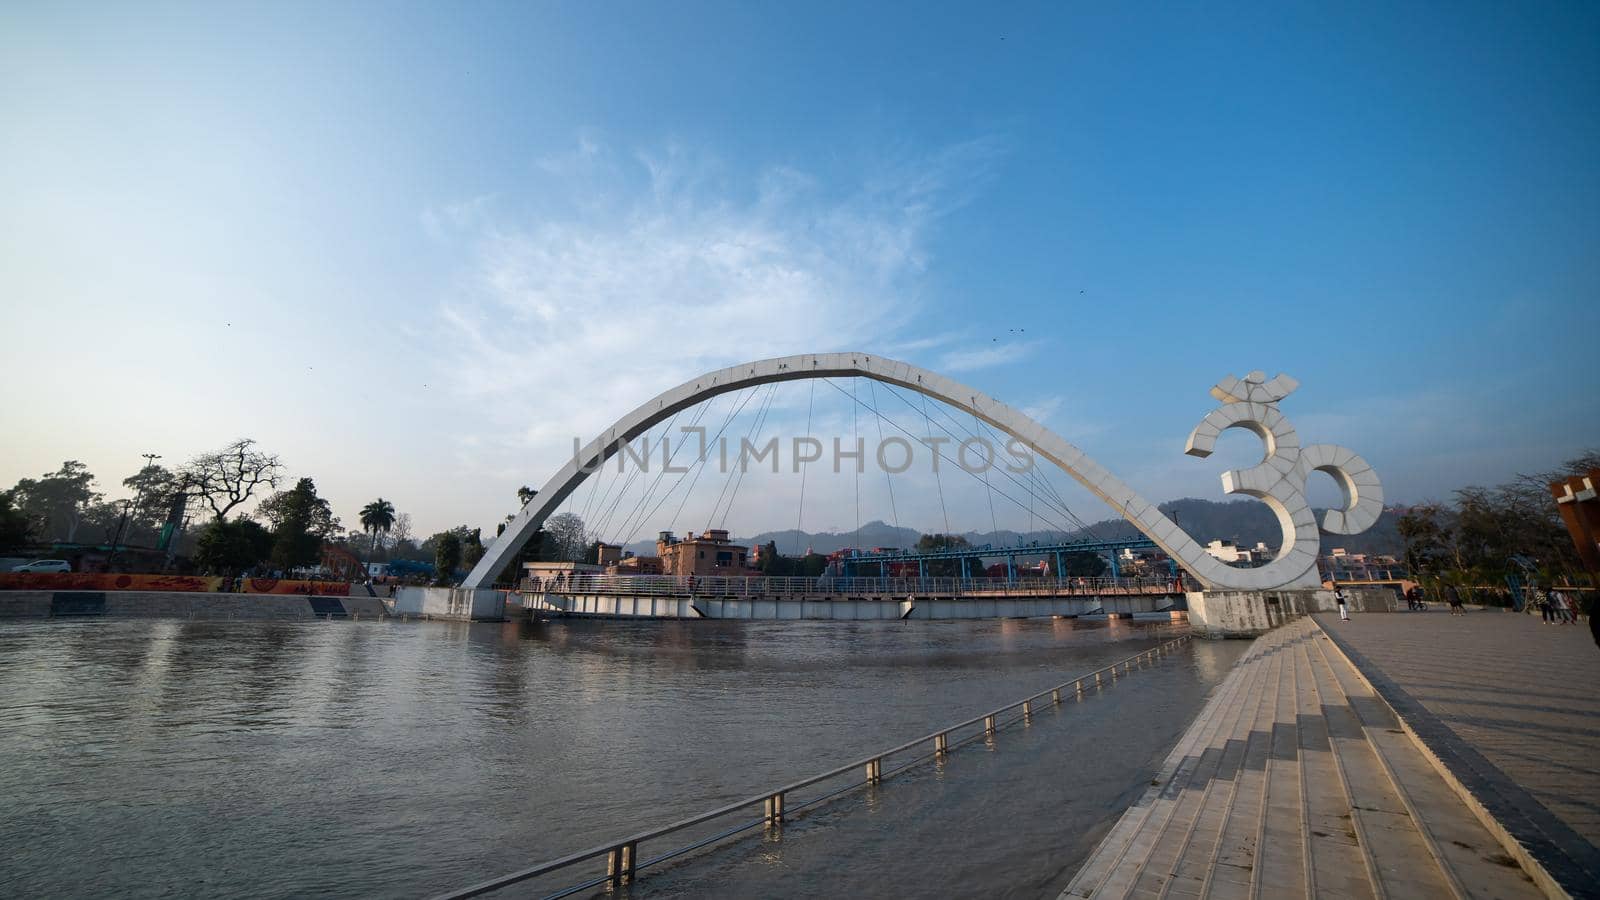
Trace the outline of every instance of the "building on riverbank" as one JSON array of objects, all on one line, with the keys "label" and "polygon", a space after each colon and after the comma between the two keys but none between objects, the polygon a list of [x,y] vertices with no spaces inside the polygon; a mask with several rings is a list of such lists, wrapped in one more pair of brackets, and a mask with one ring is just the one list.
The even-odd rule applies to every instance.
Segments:
[{"label": "building on riverbank", "polygon": [[732,544],[726,530],[710,529],[697,536],[691,531],[681,540],[669,531],[662,531],[658,537],[657,548],[663,574],[680,576],[695,575],[715,575],[738,576],[760,574],[750,566],[750,551],[748,547]]}]

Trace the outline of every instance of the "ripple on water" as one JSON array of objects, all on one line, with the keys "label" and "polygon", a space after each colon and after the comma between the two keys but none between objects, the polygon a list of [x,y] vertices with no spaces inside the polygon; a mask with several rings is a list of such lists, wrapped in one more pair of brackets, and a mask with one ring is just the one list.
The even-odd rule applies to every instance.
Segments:
[{"label": "ripple on water", "polygon": [[[0,633],[0,838],[10,851],[0,866],[0,895],[151,897],[203,893],[253,897],[421,895],[474,881],[813,773],[978,713],[1149,646],[1157,636],[1143,625],[1062,620],[913,623],[556,622],[527,625],[105,620],[5,624]],[[992,746],[910,773],[880,792],[857,795],[795,820],[778,842],[738,842],[643,880],[638,892],[750,894],[834,892],[894,874],[896,891],[1035,893],[1051,885],[1161,755],[1243,644],[1198,646],[1097,696],[1002,733]],[[83,847],[95,847],[95,865],[80,864]]]}]

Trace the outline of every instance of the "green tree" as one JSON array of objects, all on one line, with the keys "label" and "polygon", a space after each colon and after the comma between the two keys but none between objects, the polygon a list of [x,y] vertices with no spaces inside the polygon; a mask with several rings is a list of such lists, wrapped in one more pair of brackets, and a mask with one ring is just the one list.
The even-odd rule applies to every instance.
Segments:
[{"label": "green tree", "polygon": [[828,564],[827,556],[817,553],[809,553],[799,560],[799,576],[814,578],[822,575]]},{"label": "green tree", "polygon": [[197,539],[193,560],[201,571],[216,575],[237,576],[261,564],[273,552],[274,536],[256,522],[246,519],[231,522],[217,518],[202,528]]},{"label": "green tree", "polygon": [[395,509],[392,503],[380,497],[366,505],[361,511],[360,518],[364,530],[370,532],[372,536],[372,543],[369,551],[369,555],[376,553],[376,542],[380,531],[387,534],[395,523]]},{"label": "green tree", "polygon": [[484,556],[486,549],[481,537],[481,530],[476,528],[467,531],[464,525],[460,527],[460,541],[462,549],[462,565],[468,568],[475,566]]},{"label": "green tree", "polygon": [[759,568],[763,575],[775,577],[789,576],[788,566],[789,560],[779,555],[775,541],[769,540],[761,549],[761,560]]},{"label": "green tree", "polygon": [[300,478],[292,490],[278,493],[263,501],[257,511],[273,524],[273,542],[270,555],[274,565],[284,571],[313,565],[319,561],[323,539],[332,537],[339,528],[339,522],[332,514],[330,504],[318,495],[312,478]]},{"label": "green tree", "polygon": [[1450,532],[1448,525],[1444,522],[1445,512],[1438,504],[1424,503],[1413,507],[1402,515],[1398,523],[1398,530],[1405,543],[1405,555],[1409,571],[1417,576],[1437,570],[1436,560],[1447,555]]},{"label": "green tree", "polygon": [[8,551],[22,547],[31,542],[31,524],[28,517],[16,506],[12,491],[2,491],[0,495],[0,551]]},{"label": "green tree", "polygon": [[142,529],[150,532],[152,540],[165,521],[180,490],[180,485],[174,473],[164,467],[151,463],[142,468],[138,472],[122,481],[123,485],[133,491],[132,506],[129,515],[128,534],[124,539],[131,540],[132,535]]},{"label": "green tree", "polygon": [[1103,557],[1096,553],[1088,552],[1075,552],[1064,554],[1063,564],[1064,574],[1069,577],[1099,577],[1106,572],[1107,566]]},{"label": "green tree", "polygon": [[80,461],[68,460],[55,472],[46,474],[37,479],[21,479],[12,490],[14,504],[29,521],[30,530],[42,540],[74,541],[86,515],[103,500],[103,495],[93,490],[94,477]]},{"label": "green tree", "polygon": [[435,568],[437,575],[437,584],[454,584],[454,573],[460,566],[462,559],[462,545],[460,537],[454,530],[434,535],[432,541],[435,546]]},{"label": "green tree", "polygon": [[[917,552],[923,553],[970,548],[971,544],[964,536],[936,533],[921,535],[915,547]],[[927,572],[930,576],[945,577],[964,577],[963,560],[957,559],[930,560],[926,566]]]},{"label": "green tree", "polygon": [[545,560],[544,551],[546,540],[546,533],[541,529],[534,532],[512,560],[508,561],[497,577],[496,584],[515,584],[520,580],[523,563]]}]

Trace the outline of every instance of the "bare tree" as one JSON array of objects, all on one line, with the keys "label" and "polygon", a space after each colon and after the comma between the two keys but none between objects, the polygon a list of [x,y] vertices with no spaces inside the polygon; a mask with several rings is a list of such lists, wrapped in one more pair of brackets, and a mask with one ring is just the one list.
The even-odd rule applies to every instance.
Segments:
[{"label": "bare tree", "polygon": [[567,561],[581,561],[590,540],[584,521],[578,516],[569,512],[559,514],[546,521],[543,527],[544,543],[540,553],[545,560]]},{"label": "bare tree", "polygon": [[396,515],[394,524],[390,532],[390,536],[397,545],[412,538],[412,518],[409,513],[401,512]]},{"label": "bare tree", "polygon": [[262,484],[276,489],[282,476],[282,466],[278,456],[253,449],[255,440],[241,438],[216,452],[197,456],[181,469],[178,476],[183,488],[189,495],[203,499],[211,508],[218,520],[223,520],[230,511],[249,500]]}]

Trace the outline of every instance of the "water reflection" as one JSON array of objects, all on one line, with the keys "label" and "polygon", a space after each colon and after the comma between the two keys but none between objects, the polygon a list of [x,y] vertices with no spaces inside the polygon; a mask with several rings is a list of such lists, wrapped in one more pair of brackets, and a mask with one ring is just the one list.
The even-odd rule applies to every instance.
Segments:
[{"label": "water reflection", "polygon": [[[282,897],[316,893],[346,896],[425,895],[747,795],[974,715],[1143,649],[1164,636],[1138,623],[1055,620],[908,623],[551,621],[492,625],[374,622],[101,621],[0,625],[0,840],[13,851],[0,866],[0,895],[147,896],[194,893]],[[974,753],[1004,761],[1025,739],[1034,757],[1058,770],[1026,790],[1065,809],[1077,801],[1060,790],[1062,760],[1125,756],[1091,769],[1131,765],[1151,754],[1231,659],[1185,658],[1176,665],[1154,665],[1102,693],[1064,694],[1070,705],[972,746]],[[966,802],[887,787],[870,796],[867,820],[892,833],[905,806]],[[927,767],[927,784],[965,792],[974,771],[1002,772],[974,767],[968,753]],[[923,850],[964,854],[977,838],[963,831]],[[67,865],[58,849],[96,846],[97,866]],[[780,840],[768,868],[782,870],[808,852]],[[1085,729],[1106,709],[1121,710],[1094,745],[1084,744]],[[772,893],[734,865],[735,893]],[[959,884],[923,881],[922,891],[960,892]],[[1042,842],[1028,851],[1045,865],[1056,850]],[[855,821],[840,810],[829,821]]]}]

